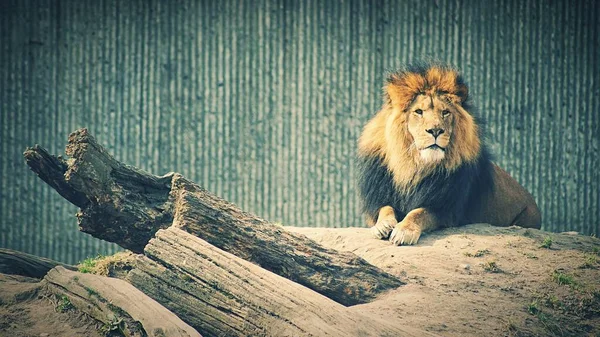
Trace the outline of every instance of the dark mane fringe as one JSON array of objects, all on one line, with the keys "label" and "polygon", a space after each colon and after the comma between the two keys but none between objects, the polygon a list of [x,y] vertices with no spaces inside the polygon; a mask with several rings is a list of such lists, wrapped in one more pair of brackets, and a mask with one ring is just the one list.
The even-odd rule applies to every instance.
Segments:
[{"label": "dark mane fringe", "polygon": [[493,187],[492,172],[493,168],[487,151],[484,147],[477,161],[463,165],[453,172],[449,172],[441,168],[424,178],[408,193],[397,189],[394,184],[392,175],[379,156],[359,157],[359,177],[358,184],[362,205],[362,211],[373,219],[377,219],[379,209],[388,205],[393,207],[399,222],[412,210],[421,207],[426,207],[436,215],[443,226],[455,226],[467,224],[466,211],[467,205],[476,204],[481,195]]}]

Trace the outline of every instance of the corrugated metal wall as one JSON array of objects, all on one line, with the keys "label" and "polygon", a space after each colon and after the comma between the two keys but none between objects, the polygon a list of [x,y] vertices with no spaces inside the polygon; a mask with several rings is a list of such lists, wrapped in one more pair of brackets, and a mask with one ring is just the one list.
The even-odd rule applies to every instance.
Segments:
[{"label": "corrugated metal wall", "polygon": [[355,142],[364,123],[380,107],[380,90],[385,71],[417,58],[432,57],[459,66],[470,84],[471,92],[489,127],[489,143],[500,164],[534,194],[544,214],[544,229],[558,231],[573,230],[599,235],[600,206],[599,113],[600,6],[594,1],[218,1],[153,1],[2,0],[0,6],[0,148],[1,164],[0,245],[69,262],[100,252],[112,252],[115,248],[76,231],[75,209],[27,170],[21,155],[25,147],[39,142],[53,153],[62,153],[68,133],[84,125],[120,160],[157,174],[177,170],[225,198],[272,221],[305,226],[361,226],[354,183]]}]

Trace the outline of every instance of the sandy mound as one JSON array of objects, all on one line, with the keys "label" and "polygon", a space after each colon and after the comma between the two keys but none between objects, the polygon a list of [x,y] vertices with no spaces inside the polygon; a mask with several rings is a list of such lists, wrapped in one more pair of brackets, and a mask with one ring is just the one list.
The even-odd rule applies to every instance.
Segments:
[{"label": "sandy mound", "polygon": [[[547,336],[600,335],[600,239],[573,234],[558,234],[529,229],[492,227],[483,223],[434,232],[421,238],[417,246],[394,247],[387,241],[371,239],[366,228],[327,229],[319,228],[287,228],[293,231],[304,234],[325,246],[340,250],[351,251],[390,273],[398,276],[409,284],[384,295],[371,303],[354,306],[354,310],[395,321],[400,325],[418,328],[445,336]],[[545,239],[549,248],[542,248]]]},{"label": "sandy mound", "polygon": [[[395,322],[399,325],[424,330],[444,336],[547,336],[599,335],[600,328],[600,239],[573,234],[556,234],[517,228],[500,228],[478,224],[439,231],[423,237],[417,246],[395,247],[386,241],[371,239],[368,230],[364,228],[331,229],[286,227],[288,230],[304,234],[327,247],[353,252],[375,265],[401,278],[408,284],[387,293],[370,303],[355,306],[350,309],[375,318]],[[0,275],[0,336],[101,336],[97,329],[102,329],[96,322],[70,308],[61,308],[58,300],[45,296],[36,279]]]}]

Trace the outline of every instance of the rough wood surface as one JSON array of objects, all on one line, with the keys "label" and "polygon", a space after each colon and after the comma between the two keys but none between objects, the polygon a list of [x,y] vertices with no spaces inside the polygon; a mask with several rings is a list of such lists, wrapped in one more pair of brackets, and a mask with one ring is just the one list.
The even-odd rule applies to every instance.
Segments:
[{"label": "rough wood surface", "polygon": [[50,271],[44,279],[48,290],[62,298],[79,310],[86,313],[97,320],[103,323],[105,332],[114,331],[126,336],[154,336],[158,337],[171,336],[175,337],[180,336],[201,336],[198,332],[157,302],[123,280],[70,271],[59,266]]},{"label": "rough wood surface", "polygon": [[55,158],[39,147],[28,149],[24,155],[31,169],[69,200],[81,208],[78,217],[81,230],[101,239],[117,243],[123,247],[139,253],[158,229],[169,227],[173,223],[174,211],[179,215],[179,227],[231,253],[271,271],[308,287],[345,305],[350,305],[368,302],[382,292],[403,285],[401,281],[351,253],[343,253],[325,248],[302,235],[288,232],[282,227],[268,222],[254,215],[244,212],[234,205],[217,197],[177,174],[170,174],[158,177],[118,162],[83,128],[70,135],[66,153],[72,158],[65,160]]},{"label": "rough wood surface", "polygon": [[125,248],[140,253],[147,242],[158,229],[170,226],[173,214],[167,210],[168,206],[167,200],[170,188],[172,174],[156,176],[119,162],[104,149],[86,129],[80,129],[70,134],[65,153],[72,158],[66,160],[51,155],[44,149],[38,146],[25,150],[24,156],[29,167],[43,180],[69,201],[82,209],[77,213],[80,230],[101,239],[116,243]]},{"label": "rough wood surface", "polygon": [[32,255],[21,252],[8,249],[0,248],[0,273],[6,274],[26,276],[41,279],[53,268],[59,265],[72,270],[77,269],[73,266],[68,265],[53,260]]},{"label": "rough wood surface", "polygon": [[173,225],[207,241],[211,244],[248,261],[253,262],[266,269],[310,288],[345,305],[350,305],[367,302],[383,291],[397,287],[402,284],[397,278],[386,273],[352,253],[328,249],[303,235],[288,231],[282,226],[270,223],[252,214],[244,212],[232,204],[211,194],[177,174],[173,177],[171,194],[174,207],[174,220]]},{"label": "rough wood surface", "polygon": [[423,332],[398,327],[392,322],[386,322],[357,314],[346,307],[291,281],[272,273],[213,246],[207,242],[173,226],[164,230],[160,230],[145,248],[145,256],[139,256],[127,277],[128,281],[178,315],[204,335],[213,336],[403,336],[409,335],[422,336]]}]

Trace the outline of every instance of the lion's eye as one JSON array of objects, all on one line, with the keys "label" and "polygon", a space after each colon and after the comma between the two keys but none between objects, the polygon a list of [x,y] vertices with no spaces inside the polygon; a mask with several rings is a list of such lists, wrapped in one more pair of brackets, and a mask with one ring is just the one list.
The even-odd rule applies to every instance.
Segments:
[{"label": "lion's eye", "polygon": [[448,110],[443,110],[442,112],[442,116],[445,117],[449,115],[450,113],[450,111]]},{"label": "lion's eye", "polygon": [[422,115],[423,113],[424,112],[420,109],[416,109],[418,110],[415,110],[415,113],[419,115]]}]

